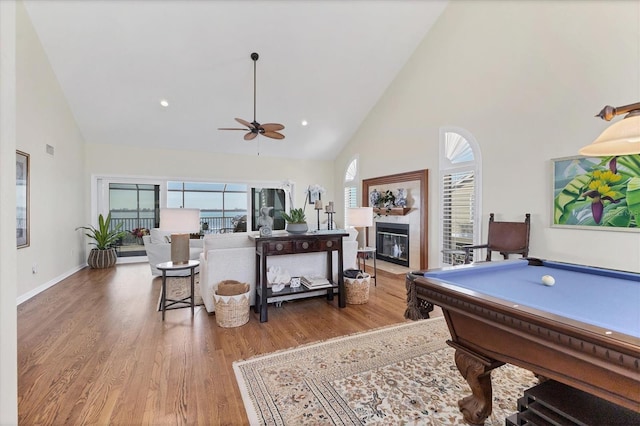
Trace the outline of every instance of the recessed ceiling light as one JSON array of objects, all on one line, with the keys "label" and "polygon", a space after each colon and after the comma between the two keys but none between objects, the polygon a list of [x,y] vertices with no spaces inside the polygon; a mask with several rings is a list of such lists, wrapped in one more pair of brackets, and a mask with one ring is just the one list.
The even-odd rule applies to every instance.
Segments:
[{"label": "recessed ceiling light", "polygon": [[308,121],[306,120],[302,120],[301,123],[302,126],[306,126],[308,125]]},{"label": "recessed ceiling light", "polygon": [[169,106],[169,102],[165,99],[163,99],[160,101],[160,105],[164,107],[168,107]]}]

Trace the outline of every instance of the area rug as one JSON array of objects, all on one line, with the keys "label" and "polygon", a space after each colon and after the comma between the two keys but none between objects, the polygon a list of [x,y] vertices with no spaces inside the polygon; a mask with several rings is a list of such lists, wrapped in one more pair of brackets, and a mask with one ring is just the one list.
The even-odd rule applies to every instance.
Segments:
[{"label": "area rug", "polygon": [[[167,298],[177,300],[182,299],[189,296],[190,292],[190,277],[167,277],[166,285],[167,293]],[[200,290],[200,275],[196,273],[194,280],[194,294],[195,292],[194,303],[195,306],[203,305],[203,301]],[[161,309],[161,293],[160,293],[157,306],[159,312]],[[188,305],[176,305],[170,308],[179,308],[181,307],[188,308]],[[162,280],[160,277],[159,283],[162,287]]]},{"label": "area rug", "polygon": [[[277,425],[322,424],[348,425],[369,424],[464,425],[464,421],[457,405],[458,400],[470,394],[470,388],[458,371],[454,362],[454,350],[444,343],[450,336],[443,317],[407,323],[269,354],[232,363],[250,424]],[[504,425],[505,418],[517,411],[517,400],[525,390],[538,382],[531,372],[506,364],[492,372],[493,390],[493,412],[485,424],[490,425]]]}]

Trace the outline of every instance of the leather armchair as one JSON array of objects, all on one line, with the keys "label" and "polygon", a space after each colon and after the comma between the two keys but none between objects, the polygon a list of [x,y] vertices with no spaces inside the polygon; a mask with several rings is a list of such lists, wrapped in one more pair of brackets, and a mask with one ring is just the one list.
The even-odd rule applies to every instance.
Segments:
[{"label": "leather armchair", "polygon": [[506,259],[512,254],[519,254],[524,257],[528,257],[530,229],[530,214],[526,212],[524,222],[506,222],[494,220],[494,213],[490,213],[487,243],[478,245],[473,245],[463,246],[461,249],[465,252],[464,263],[467,264],[471,262],[471,254],[473,250],[486,248],[486,261],[492,261],[492,252],[498,252]]}]

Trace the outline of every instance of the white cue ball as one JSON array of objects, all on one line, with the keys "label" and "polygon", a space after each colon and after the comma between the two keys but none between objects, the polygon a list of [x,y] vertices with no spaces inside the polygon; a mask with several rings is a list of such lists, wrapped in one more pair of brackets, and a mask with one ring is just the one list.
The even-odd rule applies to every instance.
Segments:
[{"label": "white cue ball", "polygon": [[553,286],[555,283],[555,278],[550,275],[544,275],[543,277],[542,275],[541,281],[544,285],[549,286]]}]

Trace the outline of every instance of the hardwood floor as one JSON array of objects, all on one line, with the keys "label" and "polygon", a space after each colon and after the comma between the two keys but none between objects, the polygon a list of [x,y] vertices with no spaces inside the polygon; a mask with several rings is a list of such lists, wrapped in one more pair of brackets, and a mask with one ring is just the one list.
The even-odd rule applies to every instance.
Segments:
[{"label": "hardwood floor", "polygon": [[102,425],[175,424],[225,425],[246,424],[247,419],[232,367],[232,362],[281,349],[406,321],[403,316],[406,297],[403,275],[393,275],[378,270],[377,286],[371,285],[369,303],[362,305],[348,305],[343,309],[337,308],[337,296],[333,302],[318,298],[286,302],[281,308],[269,307],[269,322],[261,324],[252,310],[249,323],[241,327],[225,329],[218,327],[213,316],[208,315],[204,307],[197,307],[193,319],[188,308],[168,311],[164,323],[157,308],[162,279],[152,277],[148,264],[125,264],[106,270],[85,269],[18,306],[18,407],[20,424],[98,424]]}]

